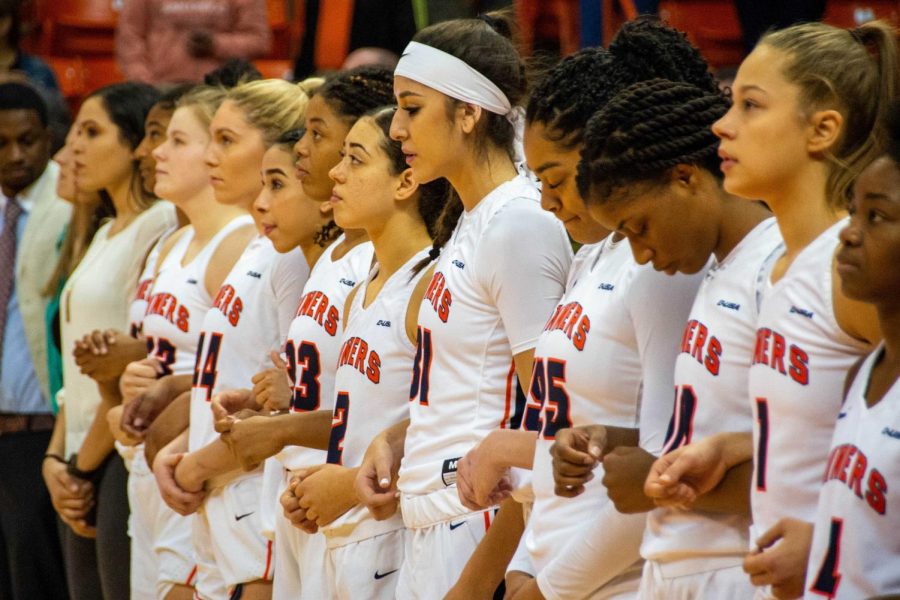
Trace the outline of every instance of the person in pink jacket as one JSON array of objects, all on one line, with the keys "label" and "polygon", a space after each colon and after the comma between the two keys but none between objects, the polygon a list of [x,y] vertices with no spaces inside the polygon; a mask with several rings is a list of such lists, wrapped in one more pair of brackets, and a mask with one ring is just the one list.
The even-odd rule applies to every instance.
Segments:
[{"label": "person in pink jacket", "polygon": [[266,53],[270,46],[271,34],[268,26],[265,0],[124,0],[118,22],[116,41],[117,60],[126,78],[153,83],[184,81],[199,81],[205,73],[218,67],[228,59],[233,57],[249,59]]}]

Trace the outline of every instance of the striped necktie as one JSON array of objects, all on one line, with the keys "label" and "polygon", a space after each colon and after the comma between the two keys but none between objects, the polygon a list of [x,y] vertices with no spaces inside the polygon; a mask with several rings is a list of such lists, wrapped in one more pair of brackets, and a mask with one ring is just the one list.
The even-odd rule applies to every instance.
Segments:
[{"label": "striped necktie", "polygon": [[3,227],[0,233],[0,361],[2,361],[4,335],[9,301],[14,289],[16,252],[17,243],[16,236],[18,219],[23,210],[19,203],[13,198],[8,198],[5,206]]}]

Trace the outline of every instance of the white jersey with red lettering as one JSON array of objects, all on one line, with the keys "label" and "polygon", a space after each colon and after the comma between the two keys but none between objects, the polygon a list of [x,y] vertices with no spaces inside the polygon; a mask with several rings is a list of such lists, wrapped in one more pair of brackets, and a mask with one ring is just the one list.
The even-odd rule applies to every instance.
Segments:
[{"label": "white jersey with red lettering", "polygon": [[[671,277],[635,263],[628,241],[615,241],[611,235],[601,242],[581,248],[571,269],[566,291],[547,323],[535,349],[534,367],[524,427],[538,433],[533,471],[534,503],[524,541],[537,576],[538,587],[546,598],[597,597],[598,587],[615,594],[637,589],[641,564],[638,551],[645,521],[644,515],[624,515],[615,511],[601,482],[603,475],[601,464],[581,495],[570,499],[555,495],[550,449],[558,429],[597,423],[629,429],[639,429],[642,410],[660,412],[670,399],[678,338],[702,275]],[[596,549],[581,548],[585,526],[602,519],[603,540]],[[658,451],[663,433],[644,432],[651,451]],[[655,300],[665,296],[667,310],[658,310]]]},{"label": "white jersey with red lettering", "polygon": [[[722,262],[714,265],[708,272],[698,292],[683,334],[675,370],[675,393],[664,451],[666,453],[719,432],[752,432],[752,412],[747,402],[747,386],[761,299],[775,260],[783,251],[783,242],[774,217],[761,222],[744,237]],[[723,568],[741,564],[748,545],[749,518],[739,515],[660,508],[650,512],[641,552],[645,559],[666,563],[696,559],[697,572],[711,570],[707,559],[713,557],[731,557],[730,561],[717,563]]]},{"label": "white jersey with red lettering", "polygon": [[[403,521],[410,530],[398,584],[398,597],[438,597],[450,590],[490,521],[490,511],[473,512],[460,502],[455,485],[457,460],[495,428],[518,428],[524,410],[525,394],[519,394],[514,357],[535,347],[544,323],[562,295],[573,253],[563,226],[554,217],[540,208],[538,189],[524,174],[492,189],[472,210],[464,211],[450,239],[442,249],[418,314],[418,343],[410,395],[410,419],[398,483]],[[465,523],[466,532],[455,531]]]},{"label": "white jersey with red lettering", "polygon": [[900,522],[900,497],[896,492],[900,483],[900,384],[897,380],[876,405],[869,407],[866,397],[873,368],[883,356],[883,344],[866,358],[848,391],[847,397],[838,415],[823,479],[807,573],[806,598],[815,599],[824,597],[850,600],[900,594],[900,537],[897,533]]},{"label": "white jersey with red lettering", "polygon": [[[374,249],[372,243],[368,241],[355,246],[339,259],[333,260],[333,252],[345,240],[342,236],[326,249],[313,268],[291,322],[285,344],[289,377],[293,382],[291,409],[294,413],[318,410],[332,410],[334,401],[334,381],[341,344],[345,300],[358,283],[364,280],[372,267]],[[324,463],[326,459],[326,452],[319,450],[290,446],[277,455],[287,469],[293,470]]]},{"label": "white jersey with red lettering", "polygon": [[[225,279],[203,321],[192,385],[189,448],[194,451],[217,439],[209,403],[213,396],[222,391],[250,387],[252,376],[271,364],[270,351],[280,348],[309,271],[307,261],[301,250],[296,248],[285,254],[278,253],[268,238],[259,236],[252,240]],[[212,552],[208,552],[226,586],[230,588],[249,581],[272,579],[273,572],[272,542],[261,535],[260,508],[261,503],[262,469],[257,469],[211,491],[202,509],[206,527],[198,528],[207,532]],[[196,586],[198,595],[205,598],[215,586],[214,574],[201,562]],[[203,531],[194,531],[195,544],[204,538]]]},{"label": "white jersey with red lettering", "polygon": [[[342,235],[326,249],[314,265],[299,302],[295,304],[285,346],[289,376],[293,383],[291,406],[293,411],[331,410],[334,396],[333,385],[341,339],[345,301],[358,282],[362,281],[371,268],[374,250],[371,241],[357,244],[337,260],[333,258],[334,250],[345,241]],[[277,487],[263,491],[264,503],[274,503],[273,522],[263,526],[272,528],[279,548],[291,554],[276,555],[273,600],[330,596],[325,570],[325,540],[322,534],[309,535],[294,527],[283,515],[279,499],[291,477],[290,470],[325,463],[326,451],[290,446],[281,451],[275,459],[266,462],[266,471],[277,469],[277,473],[267,473],[267,479]]]},{"label": "white jersey with red lettering", "polygon": [[[355,293],[345,326],[334,382],[335,396],[333,421],[327,463],[354,467],[359,466],[371,441],[383,430],[406,419],[409,413],[408,393],[416,348],[407,335],[406,317],[411,295],[427,269],[413,275],[412,268],[428,256],[430,248],[424,248],[385,281],[382,288],[367,307],[365,298],[368,284],[377,275],[378,265]],[[379,578],[377,574],[399,569],[402,563],[403,537],[384,535],[404,528],[402,516],[398,513],[385,520],[375,520],[364,505],[357,505],[322,530],[329,546],[333,590],[338,598],[393,598],[398,577]],[[333,550],[353,544],[354,552],[337,552]],[[373,563],[359,564],[360,556],[367,556]]]},{"label": "white jersey with red lettering", "polygon": [[[370,443],[380,432],[409,417],[408,394],[416,348],[408,338],[405,325],[406,313],[412,292],[427,269],[413,275],[412,268],[429,254],[427,249],[418,253],[388,279],[369,306],[365,306],[365,296],[368,284],[377,273],[378,265],[356,291],[346,322],[334,380],[335,396],[332,429],[327,458],[328,463],[354,467],[359,466]],[[324,530],[331,548],[404,527],[399,514],[385,521],[375,521],[364,506],[358,506],[345,514]]]},{"label": "white jersey with red lettering", "polygon": [[173,227],[162,234],[146,258],[143,270],[139,278],[136,292],[129,307],[129,335],[137,339],[142,332],[142,326],[151,292],[156,271],[157,264],[161,249],[165,242],[178,228]]},{"label": "white jersey with red lettering", "polygon": [[192,226],[187,226],[158,267],[147,304],[146,313],[142,322],[142,330],[148,345],[149,356],[157,359],[161,364],[165,374],[181,375],[191,373],[197,349],[198,334],[205,315],[212,305],[212,299],[205,286],[207,268],[212,257],[222,241],[232,232],[252,222],[251,218],[247,215],[235,218],[219,230],[187,264],[183,264],[185,254],[196,233]]},{"label": "white jersey with red lettering", "polygon": [[215,394],[227,390],[251,387],[252,376],[271,365],[270,352],[279,349],[285,337],[293,312],[309,273],[309,267],[301,250],[296,248],[285,254],[278,253],[268,238],[259,236],[252,240],[225,279],[202,323],[191,394],[191,419],[189,447],[193,451],[217,439],[219,434],[214,431],[209,401]]},{"label": "white jersey with red lettering", "polygon": [[526,176],[520,175],[494,189],[471,210],[463,213],[450,239],[442,249],[419,312],[418,346],[410,399],[411,423],[406,436],[405,454],[400,468],[399,487],[406,504],[414,497],[440,492],[444,499],[433,498],[437,512],[404,507],[404,517],[408,527],[425,526],[471,512],[458,501],[455,485],[456,461],[494,428],[516,427],[525,404],[517,399],[517,380],[512,356],[534,347],[547,318],[562,294],[572,254],[564,229],[554,217],[540,208],[538,190]]},{"label": "white jersey with red lettering", "polygon": [[849,369],[871,347],[845,333],[837,323],[833,308],[832,268],[839,232],[846,224],[846,218],[830,227],[801,251],[780,280],[767,286],[761,305],[749,378],[749,395],[753,411],[754,473],[751,485],[751,500],[753,521],[751,542],[785,516],[813,522],[834,425],[841,405],[844,380]]}]

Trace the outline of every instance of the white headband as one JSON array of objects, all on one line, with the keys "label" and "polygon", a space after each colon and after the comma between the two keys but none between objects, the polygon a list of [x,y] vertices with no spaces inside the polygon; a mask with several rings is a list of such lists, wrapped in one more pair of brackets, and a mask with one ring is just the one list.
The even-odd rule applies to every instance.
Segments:
[{"label": "white headband", "polygon": [[416,42],[410,42],[405,49],[394,72],[395,75],[405,77],[443,93],[455,99],[479,106],[492,113],[509,116],[513,109],[508,98],[493,82],[463,61],[447,53],[433,47]]}]

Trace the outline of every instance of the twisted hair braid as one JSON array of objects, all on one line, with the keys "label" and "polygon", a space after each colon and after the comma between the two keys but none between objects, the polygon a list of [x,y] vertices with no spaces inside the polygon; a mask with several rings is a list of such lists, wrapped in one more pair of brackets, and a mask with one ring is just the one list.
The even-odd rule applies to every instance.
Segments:
[{"label": "twisted hair braid", "polygon": [[546,125],[548,139],[560,143],[567,149],[574,149],[583,142],[585,125],[592,115],[604,107],[617,92],[634,83],[656,78],[687,82],[711,93],[718,92],[717,84],[700,53],[683,34],[653,18],[643,17],[624,24],[613,40],[608,51],[601,48],[587,48],[564,59],[546,75],[532,93],[526,112],[526,119],[529,124],[539,122]]},{"label": "twisted hair braid", "polygon": [[621,91],[588,122],[576,180],[582,197],[591,202],[604,202],[622,188],[633,184],[662,182],[672,168],[679,164],[694,164],[720,178],[717,154],[718,140],[711,130],[712,124],[727,112],[730,103],[723,94],[702,89],[690,84],[657,79],[636,83]]},{"label": "twisted hair braid", "polygon": [[363,66],[338,73],[328,78],[313,94],[323,97],[331,108],[341,116],[353,121],[376,108],[394,104],[393,91],[393,74],[390,70],[376,66]]}]

